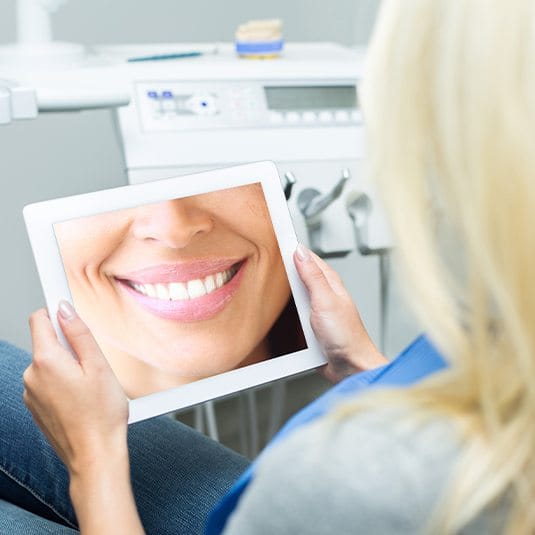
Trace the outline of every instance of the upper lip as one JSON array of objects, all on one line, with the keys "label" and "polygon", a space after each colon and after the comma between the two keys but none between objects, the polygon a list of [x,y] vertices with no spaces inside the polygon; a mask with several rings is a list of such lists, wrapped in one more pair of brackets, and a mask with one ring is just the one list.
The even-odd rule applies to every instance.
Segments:
[{"label": "upper lip", "polygon": [[219,258],[217,259],[206,259],[177,263],[156,265],[119,275],[115,275],[115,278],[121,280],[127,280],[131,282],[143,284],[152,284],[161,283],[165,284],[175,282],[185,282],[196,279],[201,279],[210,275],[227,270],[236,264],[244,261],[244,258]]}]

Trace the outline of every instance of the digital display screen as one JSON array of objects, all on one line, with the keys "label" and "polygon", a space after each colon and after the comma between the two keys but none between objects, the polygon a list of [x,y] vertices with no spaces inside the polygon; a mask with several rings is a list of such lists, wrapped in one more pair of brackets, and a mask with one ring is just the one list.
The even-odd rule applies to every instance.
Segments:
[{"label": "digital display screen", "polygon": [[240,186],[62,221],[53,225],[74,305],[78,313],[89,327],[128,396],[133,399],[277,357],[303,350],[307,345],[261,183]]},{"label": "digital display screen", "polygon": [[272,110],[303,110],[354,109],[358,106],[356,86],[352,85],[346,86],[321,86],[265,87],[265,91],[268,108]]}]

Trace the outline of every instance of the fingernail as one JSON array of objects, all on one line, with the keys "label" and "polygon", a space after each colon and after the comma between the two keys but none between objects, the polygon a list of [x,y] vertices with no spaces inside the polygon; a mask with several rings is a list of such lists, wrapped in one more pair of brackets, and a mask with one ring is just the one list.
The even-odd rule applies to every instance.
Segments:
[{"label": "fingernail", "polygon": [[303,245],[299,244],[298,245],[296,249],[296,254],[299,260],[303,262],[309,260],[310,256],[308,251]]},{"label": "fingernail", "polygon": [[62,318],[66,320],[70,320],[74,319],[77,315],[75,310],[72,305],[68,302],[64,300],[61,300],[58,307],[59,314]]}]

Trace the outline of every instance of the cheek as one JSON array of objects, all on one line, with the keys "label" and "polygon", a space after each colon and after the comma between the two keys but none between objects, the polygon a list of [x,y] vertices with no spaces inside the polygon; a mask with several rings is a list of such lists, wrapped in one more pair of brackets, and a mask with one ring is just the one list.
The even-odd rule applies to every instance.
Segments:
[{"label": "cheek", "polygon": [[117,246],[116,240],[104,233],[102,236],[97,238],[91,237],[79,238],[75,240],[58,240],[61,254],[65,269],[70,281],[72,280],[78,282],[93,278],[98,277],[102,270],[102,266],[113,254]]},{"label": "cheek", "polygon": [[263,280],[263,292],[270,292],[274,302],[287,301],[290,291],[288,280],[277,240],[267,208],[264,203],[250,203],[248,217],[240,217],[239,226],[234,225],[234,231],[240,234],[243,239],[252,244],[257,253],[256,258],[259,280]]},{"label": "cheek", "polygon": [[278,254],[278,262],[277,259],[269,273],[269,277],[271,282],[270,295],[276,309],[276,315],[278,315],[286,305],[291,294],[291,291],[282,258]]},{"label": "cheek", "polygon": [[290,296],[290,288],[288,279],[285,268],[277,241],[273,232],[265,232],[257,236],[257,240],[259,253],[259,261],[260,273],[264,279],[264,285],[263,294],[269,296],[269,301],[270,305],[267,310],[270,310],[270,316],[274,313],[277,317],[286,304]]},{"label": "cheek", "polygon": [[252,184],[215,193],[211,199],[206,204],[205,209],[211,211],[215,219],[220,221],[228,228],[240,234],[248,229],[272,228],[269,212],[262,188],[260,184]]},{"label": "cheek", "polygon": [[278,243],[274,232],[270,224],[269,225],[259,226],[257,232],[251,236],[251,241],[256,244],[261,254],[264,254],[270,266],[274,271],[275,273],[284,272],[284,267]]},{"label": "cheek", "polygon": [[64,222],[55,227],[56,236],[66,272],[77,278],[83,278],[85,273],[94,272],[119,249],[130,227],[132,218],[130,212],[125,211],[120,213],[108,213],[82,219]]}]

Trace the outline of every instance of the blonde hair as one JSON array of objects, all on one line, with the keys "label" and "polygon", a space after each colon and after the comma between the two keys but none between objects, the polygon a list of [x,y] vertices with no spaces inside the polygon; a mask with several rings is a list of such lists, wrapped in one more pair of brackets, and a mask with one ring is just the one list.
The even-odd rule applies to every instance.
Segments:
[{"label": "blonde hair", "polygon": [[369,52],[367,70],[361,94],[369,136],[371,172],[380,185],[396,239],[406,281],[416,311],[425,329],[451,363],[451,369],[407,390],[373,394],[384,402],[410,402],[413,415],[444,416],[457,424],[462,439],[460,457],[455,476],[438,508],[434,532],[456,533],[487,507],[506,497],[511,507],[507,527],[509,533],[535,533],[535,286],[535,1],[527,0],[384,0]]}]

